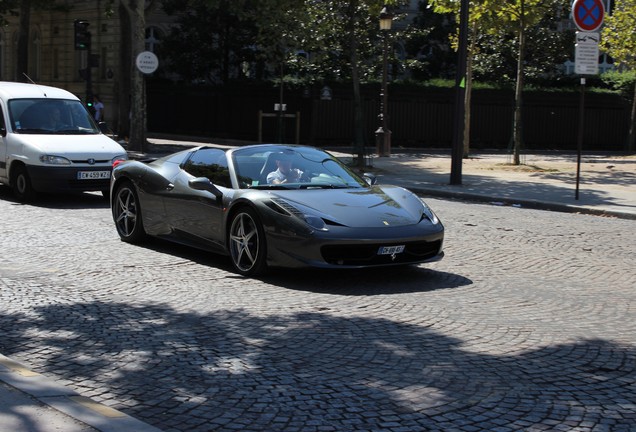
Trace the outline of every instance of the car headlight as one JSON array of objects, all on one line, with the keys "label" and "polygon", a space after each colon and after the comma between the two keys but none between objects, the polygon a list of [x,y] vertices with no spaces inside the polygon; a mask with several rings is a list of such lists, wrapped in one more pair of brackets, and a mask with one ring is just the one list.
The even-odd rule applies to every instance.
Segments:
[{"label": "car headlight", "polygon": [[327,229],[326,225],[323,219],[317,216],[305,214],[303,216],[304,220],[307,224],[313,228],[318,229],[316,230],[326,231]]},{"label": "car headlight", "polygon": [[115,156],[111,161],[111,165],[118,161],[121,161],[128,160],[127,154],[122,154]]},{"label": "car headlight", "polygon": [[279,212],[279,213],[297,217],[303,221],[312,228],[321,231],[327,231],[327,226],[325,222],[321,217],[304,212],[300,210],[295,206],[283,199],[279,198],[274,198],[270,203],[275,205],[275,207],[269,206],[274,210]]},{"label": "car headlight", "polygon": [[423,208],[423,212],[426,217],[435,225],[439,223],[440,222],[437,216],[436,215],[424,201],[420,199]]},{"label": "car headlight", "polygon": [[64,157],[52,155],[41,155],[39,158],[42,163],[54,165],[70,165],[71,161],[68,159]]}]

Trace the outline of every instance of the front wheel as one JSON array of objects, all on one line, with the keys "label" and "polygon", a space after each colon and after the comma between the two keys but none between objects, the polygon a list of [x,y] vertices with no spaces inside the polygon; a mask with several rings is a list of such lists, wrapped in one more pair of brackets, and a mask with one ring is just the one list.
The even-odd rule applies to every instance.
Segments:
[{"label": "front wheel", "polygon": [[245,276],[253,276],[264,273],[267,267],[266,260],[266,241],[264,231],[261,223],[255,211],[249,208],[240,209],[233,218],[228,232],[229,250],[233,266],[241,274]]},{"label": "front wheel", "polygon": [[36,193],[31,184],[31,181],[26,167],[22,165],[17,165],[12,170],[11,179],[10,183],[14,194],[19,201],[24,202],[32,201],[35,197]]},{"label": "front wheel", "polygon": [[129,182],[125,182],[118,187],[113,196],[112,209],[113,218],[119,235],[121,239],[126,242],[132,243],[141,242],[146,236],[141,215],[141,210],[137,194],[133,185]]}]

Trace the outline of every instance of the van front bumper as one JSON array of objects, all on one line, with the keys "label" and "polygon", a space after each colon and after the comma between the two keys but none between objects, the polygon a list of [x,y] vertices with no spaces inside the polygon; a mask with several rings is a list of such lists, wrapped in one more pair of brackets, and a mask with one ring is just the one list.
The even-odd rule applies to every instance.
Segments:
[{"label": "van front bumper", "polygon": [[108,165],[103,166],[77,167],[43,166],[34,166],[30,165],[27,169],[33,189],[39,192],[73,192],[96,191],[105,191],[109,190],[110,184],[110,178],[112,174],[112,166]]}]

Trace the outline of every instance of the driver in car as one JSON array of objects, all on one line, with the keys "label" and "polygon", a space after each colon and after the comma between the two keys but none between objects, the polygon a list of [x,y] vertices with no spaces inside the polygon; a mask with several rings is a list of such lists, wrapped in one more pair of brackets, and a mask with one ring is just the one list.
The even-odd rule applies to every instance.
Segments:
[{"label": "driver in car", "polygon": [[291,156],[281,153],[275,159],[277,170],[270,172],[267,177],[267,184],[274,184],[295,183],[300,181],[303,174],[303,172],[296,168],[292,168],[292,160]]},{"label": "driver in car", "polygon": [[47,125],[46,125],[48,129],[52,129],[54,130],[58,128],[62,124],[61,119],[61,113],[59,108],[55,107],[52,107],[48,112]]}]

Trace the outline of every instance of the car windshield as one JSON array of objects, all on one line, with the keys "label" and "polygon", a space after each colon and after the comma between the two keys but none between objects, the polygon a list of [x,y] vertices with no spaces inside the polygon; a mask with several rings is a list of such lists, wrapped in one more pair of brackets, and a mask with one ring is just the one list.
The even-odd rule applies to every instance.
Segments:
[{"label": "car windshield", "polygon": [[357,175],[338,159],[326,152],[312,147],[265,145],[239,149],[232,153],[232,158],[240,188],[277,189],[323,189],[346,188],[359,188],[368,186],[364,179]]},{"label": "car windshield", "polygon": [[14,99],[9,101],[8,106],[12,130],[17,133],[26,134],[96,134],[100,132],[88,111],[79,100],[51,99],[35,98],[37,99]]}]

